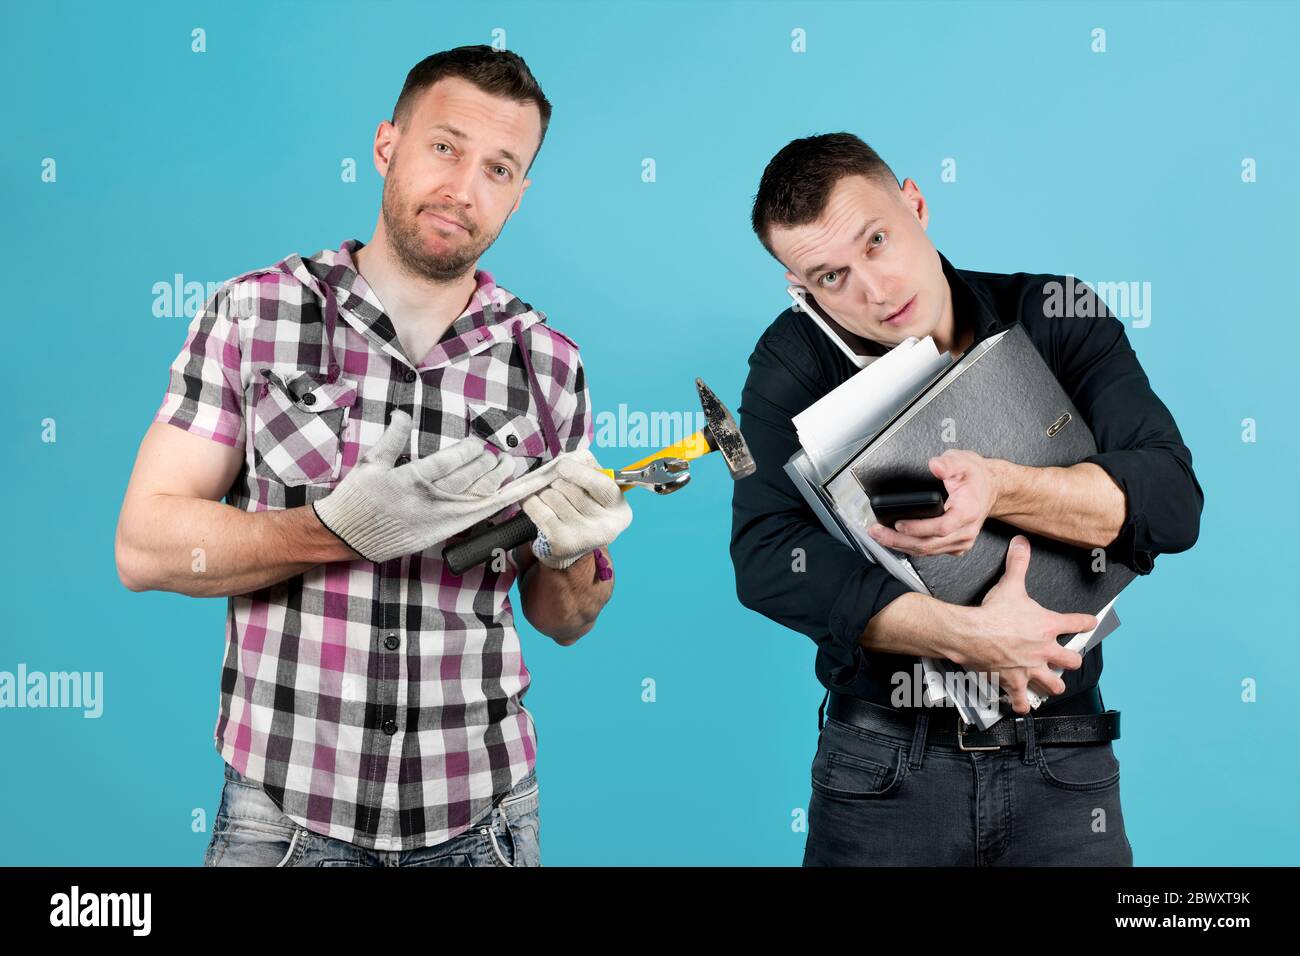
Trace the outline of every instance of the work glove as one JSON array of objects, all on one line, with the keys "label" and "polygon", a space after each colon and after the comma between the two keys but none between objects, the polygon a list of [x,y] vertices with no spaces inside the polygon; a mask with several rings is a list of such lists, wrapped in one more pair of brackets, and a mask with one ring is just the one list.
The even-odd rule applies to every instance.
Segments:
[{"label": "work glove", "polygon": [[598,469],[600,465],[588,449],[569,453],[560,460],[556,473],[548,486],[522,501],[521,507],[538,528],[538,534],[532,545],[532,550],[542,564],[557,570],[567,568],[589,552],[611,543],[632,521],[632,511],[618,485]]},{"label": "work glove", "polygon": [[472,436],[397,467],[394,462],[408,444],[412,423],[408,413],[395,410],[379,441],[367,451],[330,494],[312,503],[319,520],[350,547],[370,561],[379,562],[425,550],[470,527],[524,497],[545,487],[566,456],[558,456],[510,483],[502,485],[513,472],[514,461],[509,455],[495,455],[482,440]]}]

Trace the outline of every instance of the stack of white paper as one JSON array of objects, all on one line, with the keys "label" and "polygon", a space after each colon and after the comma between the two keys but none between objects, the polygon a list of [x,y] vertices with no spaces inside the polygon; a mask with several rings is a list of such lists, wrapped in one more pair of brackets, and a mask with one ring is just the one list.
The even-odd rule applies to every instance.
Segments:
[{"label": "stack of white paper", "polygon": [[795,417],[793,421],[801,444],[819,473],[827,476],[882,427],[934,377],[950,364],[949,353],[939,353],[932,337],[921,340],[910,337],[881,356]]}]

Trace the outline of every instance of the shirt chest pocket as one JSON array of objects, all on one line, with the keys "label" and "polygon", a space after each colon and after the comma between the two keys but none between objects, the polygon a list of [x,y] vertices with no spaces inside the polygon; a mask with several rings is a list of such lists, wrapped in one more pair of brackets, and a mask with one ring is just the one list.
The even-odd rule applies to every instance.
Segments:
[{"label": "shirt chest pocket", "polygon": [[546,455],[546,443],[544,434],[538,422],[526,413],[511,409],[466,403],[470,433],[476,435],[496,448],[499,453],[507,455],[516,460],[515,478],[538,466]]},{"label": "shirt chest pocket", "polygon": [[254,470],[257,475],[275,479],[287,486],[329,482],[338,479],[341,468],[343,445],[342,438],[358,394],[356,382],[345,380],[330,381],[319,371],[262,369],[263,382],[254,385],[253,426]]}]

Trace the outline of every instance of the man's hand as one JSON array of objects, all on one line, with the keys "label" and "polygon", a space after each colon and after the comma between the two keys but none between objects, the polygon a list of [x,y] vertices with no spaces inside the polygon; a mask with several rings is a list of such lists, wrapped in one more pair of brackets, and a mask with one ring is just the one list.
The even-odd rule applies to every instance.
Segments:
[{"label": "man's hand", "polygon": [[617,484],[599,470],[599,463],[589,450],[583,449],[560,462],[554,479],[547,487],[523,501],[521,506],[540,531],[532,546],[533,553],[544,566],[557,570],[566,569],[594,549],[609,545],[632,521],[632,512]]},{"label": "man's hand", "polygon": [[935,477],[942,479],[948,494],[944,515],[932,518],[901,520],[891,529],[881,523],[872,523],[867,532],[884,546],[913,555],[964,554],[972,547],[984,523],[997,502],[999,494],[999,473],[991,460],[969,450],[950,450],[930,460],[928,465]]},{"label": "man's hand", "polygon": [[558,570],[543,565],[536,557],[530,545],[522,545],[514,550],[522,609],[525,617],[539,631],[565,647],[573,644],[593,628],[601,611],[612,595],[614,584],[613,564],[607,549],[600,549],[580,558],[566,569]]},{"label": "man's hand", "polygon": [[1057,637],[1062,634],[1074,634],[1094,629],[1099,622],[1094,615],[1083,613],[1058,613],[1042,607],[1026,593],[1025,578],[1030,558],[1030,544],[1024,535],[1015,535],[1010,542],[1004,574],[986,595],[979,608],[969,608],[969,628],[955,662],[963,667],[990,676],[997,672],[999,689],[1007,693],[1016,713],[1024,714],[1030,711],[1026,690],[1032,681],[1034,690],[1041,694],[1059,694],[1065,690],[1064,681],[1051,671],[1052,667],[1074,670],[1082,665],[1082,655],[1058,645]]}]

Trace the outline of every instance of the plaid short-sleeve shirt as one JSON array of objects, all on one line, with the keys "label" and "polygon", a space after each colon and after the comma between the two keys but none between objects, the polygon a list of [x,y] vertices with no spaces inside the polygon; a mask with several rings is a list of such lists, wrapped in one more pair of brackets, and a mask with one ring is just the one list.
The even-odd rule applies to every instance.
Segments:
[{"label": "plaid short-sleeve shirt", "polygon": [[[523,699],[529,684],[508,593],[517,571],[512,559],[454,576],[442,563],[442,546],[380,564],[362,560],[326,564],[261,590],[229,598],[215,746],[225,761],[261,786],[284,813],[311,831],[376,849],[394,850],[436,845],[466,830],[490,812],[494,799],[524,778],[535,764],[536,733]],[[479,270],[473,299],[439,342],[415,363],[404,353],[388,315],[353,263],[358,239],[233,278],[222,284],[191,323],[155,419],[244,450],[244,464],[224,500],[249,512],[304,506],[330,492],[381,435],[394,408],[410,412],[413,422],[410,456],[425,456],[473,432],[516,460],[516,477],[557,453],[589,446],[592,434],[590,403],[576,343],[545,324],[547,319]],[[489,521],[505,520],[519,510],[515,504]],[[481,524],[450,540],[481,532]]]}]

